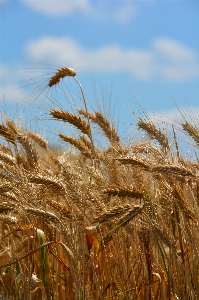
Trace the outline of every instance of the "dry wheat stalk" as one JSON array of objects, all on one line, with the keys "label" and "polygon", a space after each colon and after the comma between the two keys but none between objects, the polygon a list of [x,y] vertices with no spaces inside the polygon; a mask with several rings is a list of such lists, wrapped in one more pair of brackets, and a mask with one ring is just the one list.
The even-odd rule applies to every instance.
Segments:
[{"label": "dry wheat stalk", "polygon": [[0,151],[2,152],[10,155],[13,156],[13,154],[11,148],[5,145],[0,145]]},{"label": "dry wheat stalk", "polygon": [[168,231],[167,229],[162,226],[158,223],[154,221],[152,223],[152,231],[162,240],[164,244],[170,248],[171,248],[175,249],[176,247],[176,242],[173,237]]},{"label": "dry wheat stalk", "polygon": [[61,78],[68,77],[66,76],[72,77],[76,76],[76,71],[74,69],[66,67],[65,67],[58,69],[56,73],[51,77],[49,81],[48,86],[51,87],[59,83]]},{"label": "dry wheat stalk", "polygon": [[14,134],[21,133],[21,131],[12,120],[8,119],[7,118],[6,123],[7,125],[13,133]]},{"label": "dry wheat stalk", "polygon": [[9,201],[10,204],[15,203],[19,202],[17,203],[19,203],[21,199],[20,198],[16,198],[18,197],[13,193],[7,192],[3,194],[1,194],[1,197],[0,197],[2,201],[7,201],[5,202]]},{"label": "dry wheat stalk", "polygon": [[12,131],[4,125],[2,124],[0,124],[0,135],[4,137],[6,140],[7,141],[12,143],[15,144],[15,137]]},{"label": "dry wheat stalk", "polygon": [[27,237],[22,240],[20,245],[17,246],[15,250],[15,253],[18,253],[22,251],[22,250],[26,250],[26,252],[28,248],[28,244],[30,244],[30,242],[34,240],[34,237],[32,236],[28,237]]},{"label": "dry wheat stalk", "polygon": [[21,145],[24,149],[26,153],[28,160],[29,158],[32,162],[32,159],[36,164],[38,160],[38,154],[36,149],[30,141],[28,137],[26,135],[19,133],[17,135],[17,140]]},{"label": "dry wheat stalk", "polygon": [[54,190],[54,191],[61,192],[61,191],[64,192],[64,187],[61,182],[60,183],[56,177],[49,177],[39,174],[34,175],[36,176],[32,175],[28,176],[28,178],[29,182],[37,184],[41,184],[46,186]]},{"label": "dry wheat stalk", "polygon": [[[99,125],[100,128],[102,129],[106,136],[110,141],[111,142],[119,143],[120,139],[119,136],[116,131],[114,127],[110,124],[109,120],[105,118],[103,114],[100,112],[96,112],[93,114],[89,113],[89,119],[93,122]],[[87,115],[85,111],[81,109],[79,111],[80,115],[81,113],[85,118]]]},{"label": "dry wheat stalk", "polygon": [[158,148],[154,146],[149,143],[144,141],[145,142],[141,142],[134,144],[131,148],[132,152],[136,154],[137,153],[139,153],[152,154],[154,157],[161,159],[165,157],[165,154]]},{"label": "dry wheat stalk", "polygon": [[0,213],[7,212],[11,210],[14,210],[15,208],[16,207],[12,204],[7,202],[1,202],[0,205]]},{"label": "dry wheat stalk", "polygon": [[0,185],[0,194],[5,193],[13,189],[13,185],[12,185],[8,182],[4,182],[4,183]]},{"label": "dry wheat stalk", "polygon": [[167,138],[161,131],[156,128],[153,122],[146,122],[142,120],[140,120],[137,125],[138,125],[138,128],[140,128],[146,131],[149,135],[151,139],[156,139],[164,148],[169,149],[168,139]]},{"label": "dry wheat stalk", "polygon": [[73,125],[77,128],[83,133],[88,135],[90,138],[90,128],[88,124],[83,120],[79,117],[73,114],[71,114],[65,111],[61,110],[56,110],[54,109],[50,111],[50,113],[54,118],[59,119],[60,119],[69,123]]},{"label": "dry wheat stalk", "polygon": [[5,223],[9,225],[17,225],[18,227],[18,221],[16,217],[8,215],[2,214],[0,214],[0,223]]},{"label": "dry wheat stalk", "polygon": [[59,137],[63,139],[64,141],[69,143],[79,149],[82,154],[86,157],[90,158],[92,157],[92,153],[90,148],[87,147],[85,143],[80,140],[77,139],[73,137],[68,136],[64,134],[59,134]]},{"label": "dry wheat stalk", "polygon": [[0,151],[0,160],[4,161],[6,163],[11,165],[15,165],[16,164],[16,160],[14,156],[13,158],[13,156],[2,151]]},{"label": "dry wheat stalk", "polygon": [[46,150],[48,149],[48,142],[41,136],[40,135],[33,132],[29,132],[28,131],[27,136],[37,143],[40,147]]},{"label": "dry wheat stalk", "polygon": [[114,218],[123,214],[124,214],[129,211],[132,207],[131,205],[126,205],[124,206],[119,206],[102,213],[101,215],[95,217],[93,221],[92,222],[93,225],[97,223],[99,223],[101,224],[110,220],[113,218]]},{"label": "dry wheat stalk", "polygon": [[189,123],[187,122],[186,122],[182,124],[183,129],[191,136],[196,143],[197,146],[199,146],[199,132],[198,128],[197,128]]},{"label": "dry wheat stalk", "polygon": [[154,172],[166,173],[171,174],[175,174],[183,176],[187,176],[196,177],[196,175],[190,170],[181,165],[181,166],[173,164],[169,164],[165,165],[161,165],[153,167],[152,170]]},{"label": "dry wheat stalk", "polygon": [[22,180],[20,179],[22,178],[17,175],[12,174],[10,171],[4,171],[6,170],[5,166],[1,172],[0,170],[0,178],[4,178],[11,182],[12,182],[12,181],[16,183],[21,184]]},{"label": "dry wheat stalk", "polygon": [[96,118],[95,114],[90,113],[85,111],[86,110],[80,109],[78,110],[79,114],[83,115],[86,119],[88,115],[89,119],[93,121],[94,123]]},{"label": "dry wheat stalk", "polygon": [[124,226],[128,223],[140,213],[141,213],[143,209],[145,206],[145,204],[141,204],[143,205],[136,205],[131,207],[125,215],[120,218],[117,222],[115,227],[108,232],[103,238],[104,239],[100,242],[99,251],[98,249],[98,254],[109,244],[112,239],[113,241],[113,236],[114,232],[122,226]]},{"label": "dry wheat stalk", "polygon": [[73,183],[71,179],[71,175],[69,171],[65,168],[63,168],[62,173],[63,176],[65,180],[65,184],[67,188],[67,193],[72,201],[80,208],[82,205],[82,199],[78,193],[76,187]]},{"label": "dry wheat stalk", "polygon": [[28,214],[39,217],[58,223],[60,222],[59,218],[54,214],[50,212],[46,211],[42,209],[30,208],[24,207],[23,210]]},{"label": "dry wheat stalk", "polygon": [[71,214],[71,211],[64,205],[49,198],[47,198],[46,201],[46,203],[59,211],[60,212],[65,214],[63,215],[69,216],[67,215]]},{"label": "dry wheat stalk", "polygon": [[114,228],[114,230],[119,228],[120,226],[124,226],[139,214],[141,213],[144,208],[146,204],[144,203],[140,205],[136,205],[132,206],[131,207],[126,214],[119,219],[116,224],[116,228]]},{"label": "dry wheat stalk", "polygon": [[96,186],[98,186],[102,189],[103,186],[104,188],[107,184],[106,178],[104,178],[103,174],[100,169],[94,168],[94,167],[87,164],[88,165],[84,166],[84,170],[85,168],[87,172],[89,177],[95,182]]},{"label": "dry wheat stalk", "polygon": [[111,186],[106,189],[105,192],[106,193],[110,196],[127,197],[135,198],[139,198],[139,199],[143,197],[144,196],[144,192],[136,189],[135,187],[131,186],[118,186],[114,185],[116,186]]},{"label": "dry wheat stalk", "polygon": [[174,184],[173,187],[173,194],[179,205],[184,214],[186,215],[188,219],[192,219],[195,223],[197,222],[197,218],[195,213],[194,213],[190,203],[186,197],[185,196],[182,190],[178,185]]},{"label": "dry wheat stalk", "polygon": [[114,159],[116,160],[120,162],[120,163],[125,165],[128,164],[139,167],[144,170],[150,170],[150,166],[151,162],[148,159],[134,156],[132,157],[116,158]]},{"label": "dry wheat stalk", "polygon": [[116,131],[114,127],[112,126],[111,125],[109,121],[105,118],[101,112],[95,112],[96,119],[95,121],[101,128],[104,132],[107,137],[111,142],[115,142],[118,143],[120,141],[119,136]]},{"label": "dry wheat stalk", "polygon": [[92,146],[91,142],[88,141],[84,135],[80,135],[80,140],[84,143],[86,147],[92,151]]}]

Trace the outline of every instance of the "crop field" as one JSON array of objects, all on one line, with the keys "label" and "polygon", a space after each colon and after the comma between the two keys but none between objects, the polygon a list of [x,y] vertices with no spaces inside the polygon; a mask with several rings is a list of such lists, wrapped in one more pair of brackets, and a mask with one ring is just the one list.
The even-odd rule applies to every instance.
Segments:
[{"label": "crop field", "polygon": [[[185,119],[178,127],[190,140],[192,150],[195,155],[187,159],[179,144],[175,126],[171,126],[171,136],[167,136],[153,121],[146,120],[140,117],[137,123],[137,129],[146,134],[144,139],[140,133],[140,141],[124,143],[110,120],[99,110],[91,111],[88,107],[83,88],[76,77],[76,71],[67,67],[57,70],[47,83],[49,90],[68,78],[74,80],[82,98],[82,107],[71,112],[58,107],[47,110],[50,118],[63,124],[63,132],[57,132],[57,138],[67,145],[71,145],[71,150],[61,151],[52,148],[44,137],[36,132],[28,130],[7,117],[0,125],[0,253],[0,300],[27,300],[85,300],[103,300],[107,299],[130,300],[178,300],[199,299],[199,164],[197,154],[199,143],[199,129],[194,122]],[[96,129],[105,142],[103,147],[99,147],[96,141]],[[76,129],[77,135],[67,135],[66,124]]]}]

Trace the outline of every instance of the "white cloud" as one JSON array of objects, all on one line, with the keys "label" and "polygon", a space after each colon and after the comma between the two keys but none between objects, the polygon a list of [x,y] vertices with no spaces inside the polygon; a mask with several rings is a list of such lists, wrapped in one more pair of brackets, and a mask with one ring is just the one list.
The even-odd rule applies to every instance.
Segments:
[{"label": "white cloud", "polygon": [[[0,66],[0,96],[1,102],[4,98],[6,102],[14,102],[18,103],[20,100],[24,99],[26,95],[24,90],[23,88],[27,83],[27,76],[24,71],[25,71],[22,66],[14,67],[10,68],[9,66],[3,64],[1,65]],[[26,79],[26,81],[23,80]]]},{"label": "white cloud", "polygon": [[118,22],[123,23],[130,21],[131,19],[137,15],[138,11],[138,7],[129,2],[125,3],[115,12],[115,18]]},{"label": "white cloud", "polygon": [[186,46],[174,40],[167,38],[160,38],[156,40],[155,39],[154,44],[155,48],[160,51],[165,58],[167,58],[171,59],[175,62],[179,60],[179,61],[186,60],[195,59],[196,55],[196,54],[193,50]]},{"label": "white cloud", "polygon": [[19,103],[19,101],[22,101],[27,95],[24,91],[22,87],[21,89],[18,85],[14,85],[7,83],[6,84],[6,85],[1,86],[0,91],[0,96],[1,102],[4,98],[5,102],[12,102]]},{"label": "white cloud", "polygon": [[150,76],[149,72],[150,70],[145,68],[145,64],[149,66],[152,62],[151,61],[151,55],[146,51],[141,51],[134,49],[130,50],[126,50],[116,45],[106,46],[96,50],[91,50],[77,44],[73,39],[67,38],[56,38],[46,37],[34,42],[28,43],[26,50],[29,56],[33,59],[38,60],[45,57],[53,57],[58,60],[62,62],[66,65],[75,66],[81,66],[84,71],[105,72],[124,72],[128,71],[136,76],[141,77],[146,77]]},{"label": "white cloud", "polygon": [[49,15],[65,15],[70,14],[76,11],[83,11],[85,12],[90,9],[89,1],[87,0],[22,0],[20,1],[33,9]]},{"label": "white cloud", "polygon": [[126,49],[117,45],[109,45],[96,49],[89,49],[82,46],[72,39],[67,37],[62,38],[44,37],[40,39],[29,43],[26,48],[27,55],[35,60],[44,60],[44,57],[51,57],[70,67],[81,66],[84,71],[119,73],[129,73],[135,77],[141,79],[159,79],[177,81],[190,80],[199,76],[199,64],[196,51],[174,40],[166,38],[158,38],[153,41],[150,49],[138,49],[134,47]]},{"label": "white cloud", "polygon": [[20,0],[23,4],[34,10],[47,15],[52,16],[61,16],[73,14],[79,12],[96,20],[104,22],[105,21],[115,21],[120,23],[124,23],[130,21],[133,17],[137,15],[138,11],[138,6],[134,4],[127,0],[122,1],[114,4],[110,1],[106,1],[76,0]]}]

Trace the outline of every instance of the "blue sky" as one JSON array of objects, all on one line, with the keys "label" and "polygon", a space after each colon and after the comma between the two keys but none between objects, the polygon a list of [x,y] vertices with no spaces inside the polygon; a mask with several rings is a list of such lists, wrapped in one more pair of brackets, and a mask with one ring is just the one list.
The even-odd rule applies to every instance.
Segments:
[{"label": "blue sky", "polygon": [[[174,118],[176,114],[176,108],[173,99],[181,106],[190,106],[199,109],[199,1],[186,0],[166,1],[159,0],[133,1],[106,1],[78,0],[74,1],[60,0],[0,0],[1,26],[0,30],[1,100],[1,108],[11,115],[16,105],[20,115],[20,103],[27,99],[25,95],[30,89],[24,86],[29,82],[34,91],[33,82],[39,82],[38,77],[42,74],[46,74],[44,84],[47,83],[49,72],[53,72],[62,65],[77,69],[77,78],[81,81],[89,102],[96,107],[96,93],[98,103],[108,101],[111,93],[111,101],[116,104],[116,108],[121,124],[133,122],[129,110],[137,111],[134,102],[138,102],[152,116],[152,111],[156,111],[160,119],[164,116]],[[69,87],[68,94],[73,87],[75,96],[79,87],[73,85],[69,79],[65,79]],[[34,117],[35,111],[30,107],[23,110],[23,115],[30,115]],[[53,70],[49,70],[49,64],[55,65]]]}]

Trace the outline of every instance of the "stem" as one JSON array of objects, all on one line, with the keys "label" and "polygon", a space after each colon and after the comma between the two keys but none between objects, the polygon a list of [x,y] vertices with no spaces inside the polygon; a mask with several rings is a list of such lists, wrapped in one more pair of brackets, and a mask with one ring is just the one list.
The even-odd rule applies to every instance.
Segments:
[{"label": "stem", "polygon": [[95,158],[95,155],[94,144],[92,135],[90,121],[88,111],[85,97],[83,89],[81,84],[77,79],[76,77],[73,77],[74,79],[78,84],[80,88],[82,95],[84,103],[85,109],[87,115],[88,123],[90,131],[90,138],[92,146],[92,150],[93,158]]}]

